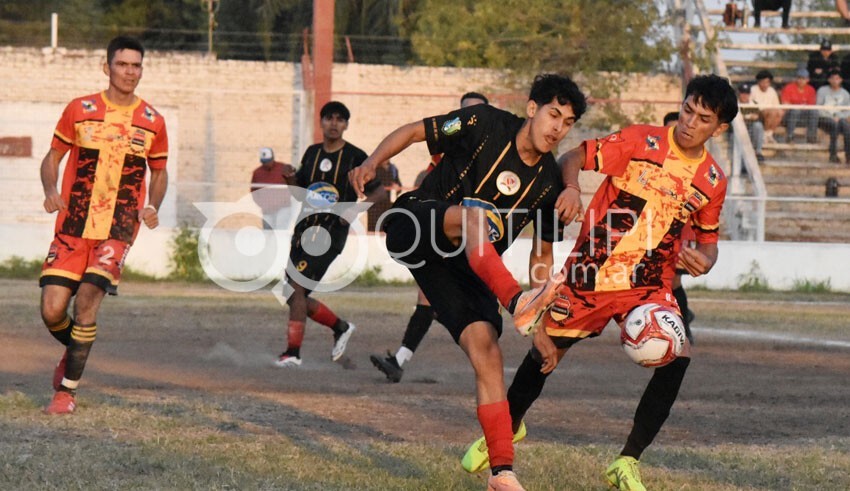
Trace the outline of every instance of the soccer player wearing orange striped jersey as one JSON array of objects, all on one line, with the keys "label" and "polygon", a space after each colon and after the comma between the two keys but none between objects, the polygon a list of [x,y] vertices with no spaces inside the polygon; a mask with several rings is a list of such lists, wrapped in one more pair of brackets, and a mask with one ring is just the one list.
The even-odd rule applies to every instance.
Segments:
[{"label": "soccer player wearing orange striped jersey", "polygon": [[[670,288],[677,266],[695,277],[707,273],[716,261],[719,220],[727,183],[724,175],[704,146],[708,139],[723,134],[738,111],[736,93],[727,80],[714,75],[695,77],[688,85],[676,127],[631,126],[603,138],[586,141],[560,158],[565,187],[556,204],[564,223],[581,216],[582,227],[575,246],[563,269],[566,280],[540,328],[534,334],[533,347],[521,364],[507,393],[514,433],[518,431],[527,410],[538,397],[547,378],[571,346],[584,338],[597,336],[611,319],[622,321],[632,309],[646,303],[657,303],[678,310]],[[605,472],[610,484],[620,489],[643,490],[637,461],[663,425],[676,398],[690,359],[690,345],[686,342],[683,354],[666,366],[656,368],[638,406],[630,434],[619,458]],[[583,216],[578,178],[579,170],[595,170],[607,175]],[[697,245],[693,248],[682,245],[681,232],[688,221],[694,223]],[[463,461],[481,469],[483,459],[469,457],[480,450],[472,446]]]},{"label": "soccer player wearing orange striped jersey", "polygon": [[[58,212],[54,236],[40,276],[42,318],[50,333],[67,348],[54,372],[54,398],[45,410],[49,414],[68,414],[75,410],[75,394],[96,335],[96,316],[105,293],[116,294],[124,261],[143,221],[148,228],[155,228],[159,223],[158,210],[167,189],[166,165],[168,142],[164,118],[151,106],[134,93],[141,78],[144,49],[140,41],[120,35],[109,43],[103,70],[110,80],[106,91],[74,99],[66,107],[56,127],[50,149],[41,164],[41,178],[45,195],[44,208],[49,213]],[[60,161],[68,154],[62,181],[61,192],[57,190]],[[148,169],[150,173],[149,199],[145,205],[147,192],[145,179]],[[70,300],[76,294],[72,317],[68,312]]]}]

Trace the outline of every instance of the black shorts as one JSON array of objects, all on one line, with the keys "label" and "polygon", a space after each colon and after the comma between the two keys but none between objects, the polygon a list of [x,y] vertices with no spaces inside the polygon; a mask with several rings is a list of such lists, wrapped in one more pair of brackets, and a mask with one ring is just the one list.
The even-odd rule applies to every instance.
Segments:
[{"label": "black shorts", "polygon": [[471,268],[463,250],[452,244],[443,232],[443,223],[446,210],[453,205],[446,202],[431,200],[422,200],[414,196],[399,198],[384,225],[387,248],[394,260],[407,267],[431,304],[439,320],[448,330],[457,343],[465,327],[475,322],[484,321],[494,326],[499,336],[502,332],[502,319],[497,298]]},{"label": "black shorts", "polygon": [[[306,233],[296,230],[293,236],[286,272],[287,284],[297,284],[303,287],[308,295],[313,291],[314,287],[313,283],[319,283],[332,263],[340,254],[346,242],[347,234],[334,238],[332,243],[328,244],[322,241],[321,237],[317,240],[311,236],[309,231]],[[318,250],[327,250],[321,254],[314,254]]]}]

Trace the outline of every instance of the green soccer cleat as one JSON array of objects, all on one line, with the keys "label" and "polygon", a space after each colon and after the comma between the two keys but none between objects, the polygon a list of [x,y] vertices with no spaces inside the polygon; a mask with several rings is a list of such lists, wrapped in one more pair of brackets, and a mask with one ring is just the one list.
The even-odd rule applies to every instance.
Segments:
[{"label": "green soccer cleat", "polygon": [[624,491],[646,491],[646,487],[642,484],[638,460],[627,456],[620,456],[609,466],[605,472],[605,476],[611,487]]},{"label": "green soccer cleat", "polygon": [[[488,449],[485,438],[482,436],[471,445],[463,456],[461,463],[463,469],[470,473],[477,473],[489,468],[489,458]],[[513,437],[512,442],[517,443],[525,438],[527,434],[527,430],[524,421],[522,421],[518,430]]]}]

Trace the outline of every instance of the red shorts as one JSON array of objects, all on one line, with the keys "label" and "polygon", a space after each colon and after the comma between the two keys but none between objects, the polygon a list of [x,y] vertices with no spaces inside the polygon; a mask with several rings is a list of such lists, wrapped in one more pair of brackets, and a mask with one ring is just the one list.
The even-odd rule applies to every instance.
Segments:
[{"label": "red shorts", "polygon": [[42,267],[39,286],[58,285],[67,287],[75,292],[81,282],[92,283],[110,294],[115,295],[126,256],[130,248],[130,244],[116,239],[95,240],[60,234],[56,234]]},{"label": "red shorts", "polygon": [[568,285],[563,285],[553,305],[543,316],[543,325],[550,336],[556,338],[580,339],[599,335],[612,318],[620,324],[629,312],[637,306],[649,303],[655,303],[680,311],[675,299],[670,290],[658,288],[642,288],[629,290],[596,292],[592,291],[577,291]]}]

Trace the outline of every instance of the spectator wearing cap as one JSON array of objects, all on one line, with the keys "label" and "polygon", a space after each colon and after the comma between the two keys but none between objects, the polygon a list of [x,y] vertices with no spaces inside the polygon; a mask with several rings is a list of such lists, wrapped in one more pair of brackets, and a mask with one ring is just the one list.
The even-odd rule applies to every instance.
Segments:
[{"label": "spectator wearing cap", "polygon": [[284,164],[275,160],[273,150],[267,146],[260,149],[259,159],[262,164],[253,171],[251,182],[252,198],[261,209],[263,218],[263,228],[267,230],[276,229],[284,229],[289,225],[290,209],[290,194],[287,188],[268,185],[285,185],[286,181],[283,175]]},{"label": "spectator wearing cap", "polygon": [[[815,105],[817,101],[816,91],[809,83],[809,72],[804,68],[800,68],[796,73],[795,79],[785,85],[780,93],[781,104],[794,105]],[[807,127],[806,138],[807,143],[817,143],[818,111],[813,109],[794,108],[786,111],[785,118],[787,143],[794,143],[794,132],[798,123],[802,122]]]},{"label": "spectator wearing cap", "polygon": [[739,84],[738,91],[738,99],[741,109],[741,113],[747,127],[756,155],[758,161],[762,163],[765,159],[763,153],[763,148],[765,132],[764,125],[761,120],[759,112],[747,108],[746,106],[751,104],[751,92],[753,84],[747,82]]},{"label": "spectator wearing cap", "polygon": [[810,75],[810,83],[816,89],[826,85],[828,76],[831,71],[840,67],[839,55],[833,51],[831,41],[824,38],[821,42],[819,51],[810,52],[807,68]]},{"label": "spectator wearing cap", "polygon": [[761,70],[756,75],[756,85],[750,87],[749,95],[749,101],[759,106],[759,117],[763,125],[765,143],[776,143],[774,135],[774,131],[781,123],[783,117],[784,111],[779,107],[781,103],[779,95],[773,86],[773,76],[771,72],[767,70]]},{"label": "spectator wearing cap", "polygon": [[850,115],[850,110],[842,109],[830,109],[829,106],[850,106],[850,93],[842,87],[842,78],[839,70],[832,70],[828,76],[828,85],[822,87],[817,90],[817,104],[826,108],[819,110],[819,126],[830,133],[829,150],[830,155],[829,159],[831,163],[841,163],[837,154],[837,138],[839,132],[843,135],[844,143],[845,162],[850,162],[850,123],[848,119]]}]

